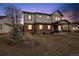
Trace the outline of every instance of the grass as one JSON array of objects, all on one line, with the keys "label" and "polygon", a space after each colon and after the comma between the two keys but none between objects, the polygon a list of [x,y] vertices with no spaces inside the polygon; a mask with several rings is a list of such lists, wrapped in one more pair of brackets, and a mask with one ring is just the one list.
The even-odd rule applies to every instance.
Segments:
[{"label": "grass", "polygon": [[11,56],[63,56],[61,55],[66,56],[68,56],[77,55],[75,56],[79,55],[79,34],[77,33],[78,34],[75,33],[71,34],[65,33],[67,34],[57,34],[47,35],[43,35],[37,36],[39,35],[33,36],[33,40],[35,40],[39,42],[40,43],[39,46],[30,48],[26,47],[23,48],[22,44],[21,47],[8,46],[8,45],[4,42],[8,40],[6,38],[8,37],[6,36],[0,36],[0,55]]}]

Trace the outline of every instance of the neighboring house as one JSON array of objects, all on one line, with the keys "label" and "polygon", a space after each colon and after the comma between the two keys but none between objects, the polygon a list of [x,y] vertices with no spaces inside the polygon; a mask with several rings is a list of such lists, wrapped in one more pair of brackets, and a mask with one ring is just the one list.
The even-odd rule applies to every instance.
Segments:
[{"label": "neighboring house", "polygon": [[[78,24],[70,23],[69,21],[61,19],[63,18],[63,14],[58,10],[53,13],[51,14],[40,13],[36,12],[35,13],[23,11],[24,23],[24,33],[26,34],[28,32],[35,34],[35,33],[40,34],[47,34],[57,32],[72,32],[79,31],[79,27]],[[74,26],[75,26],[75,27],[74,28]]]},{"label": "neighboring house", "polygon": [[69,29],[70,27],[71,32],[74,32],[79,33],[79,22],[73,22],[71,23]]},{"label": "neighboring house", "polygon": [[11,30],[12,28],[6,24],[11,24],[11,21],[9,20],[8,19],[6,16],[0,16],[0,34],[5,34],[11,32]]}]

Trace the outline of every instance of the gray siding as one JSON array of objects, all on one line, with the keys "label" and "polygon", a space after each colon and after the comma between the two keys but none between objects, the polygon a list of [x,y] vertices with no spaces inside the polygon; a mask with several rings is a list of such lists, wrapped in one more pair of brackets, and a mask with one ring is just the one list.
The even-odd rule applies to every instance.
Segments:
[{"label": "gray siding", "polygon": [[53,14],[52,17],[52,21],[53,23],[56,22],[56,17],[57,17],[61,18],[59,19],[62,20],[62,16],[57,12]]},{"label": "gray siding", "polygon": [[[51,16],[47,15],[37,14],[36,15],[36,23],[51,23]],[[49,18],[46,17],[48,16]],[[40,16],[42,17],[39,17]]]},{"label": "gray siding", "polygon": [[[62,20],[62,15],[61,17],[60,13],[56,12],[55,13],[51,15],[47,14],[42,14],[36,13],[38,14],[34,13],[24,13],[24,23],[36,23],[34,22],[39,23],[52,23],[56,22],[56,18],[54,17],[59,17],[60,20]],[[28,15],[32,15],[32,20],[28,20]],[[47,18],[48,15],[49,18]],[[42,17],[39,17],[40,16]]]},{"label": "gray siding", "polygon": [[[35,21],[35,14],[24,13],[24,23],[34,23]],[[32,19],[30,20],[28,19],[28,15],[31,15],[32,17]]]},{"label": "gray siding", "polygon": [[[0,20],[0,24],[3,24],[2,25],[2,29],[0,29],[0,33],[7,33],[11,32],[12,28],[4,23],[11,24],[11,21],[9,19],[5,18],[4,18]],[[0,26],[1,28],[1,25]]]}]

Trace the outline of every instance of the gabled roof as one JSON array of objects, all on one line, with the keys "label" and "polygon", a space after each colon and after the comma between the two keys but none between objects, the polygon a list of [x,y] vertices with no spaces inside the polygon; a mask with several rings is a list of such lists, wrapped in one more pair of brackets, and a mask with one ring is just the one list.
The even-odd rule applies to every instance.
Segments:
[{"label": "gabled roof", "polygon": [[79,26],[79,22],[71,22],[71,24],[78,24]]},{"label": "gabled roof", "polygon": [[0,16],[0,20],[6,17],[7,16]]},{"label": "gabled roof", "polygon": [[56,12],[58,12],[63,18],[63,14],[58,10],[57,10],[51,14],[44,13],[38,12],[31,12],[21,11],[24,13],[36,14],[48,15],[52,15]]},{"label": "gabled roof", "polygon": [[57,12],[63,17],[64,15],[58,10],[57,10],[50,15],[52,15]]},{"label": "gabled roof", "polygon": [[30,12],[23,11],[21,12],[26,13],[34,14],[36,13]]},{"label": "gabled roof", "polygon": [[24,13],[35,14],[39,14],[46,15],[50,15],[50,14],[38,12],[31,12],[21,11]]},{"label": "gabled roof", "polygon": [[71,23],[69,21],[65,20],[59,20],[61,21],[57,21],[54,23],[52,24],[57,24],[63,21],[68,22],[66,23]]},{"label": "gabled roof", "polygon": [[39,14],[46,15],[51,15],[46,13],[35,12],[35,14]]}]

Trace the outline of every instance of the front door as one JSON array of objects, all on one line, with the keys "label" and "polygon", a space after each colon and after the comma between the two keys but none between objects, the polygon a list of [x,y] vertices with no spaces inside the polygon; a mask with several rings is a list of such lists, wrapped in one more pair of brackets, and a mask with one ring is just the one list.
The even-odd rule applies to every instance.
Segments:
[{"label": "front door", "polygon": [[58,25],[54,25],[54,32],[58,32]]}]

